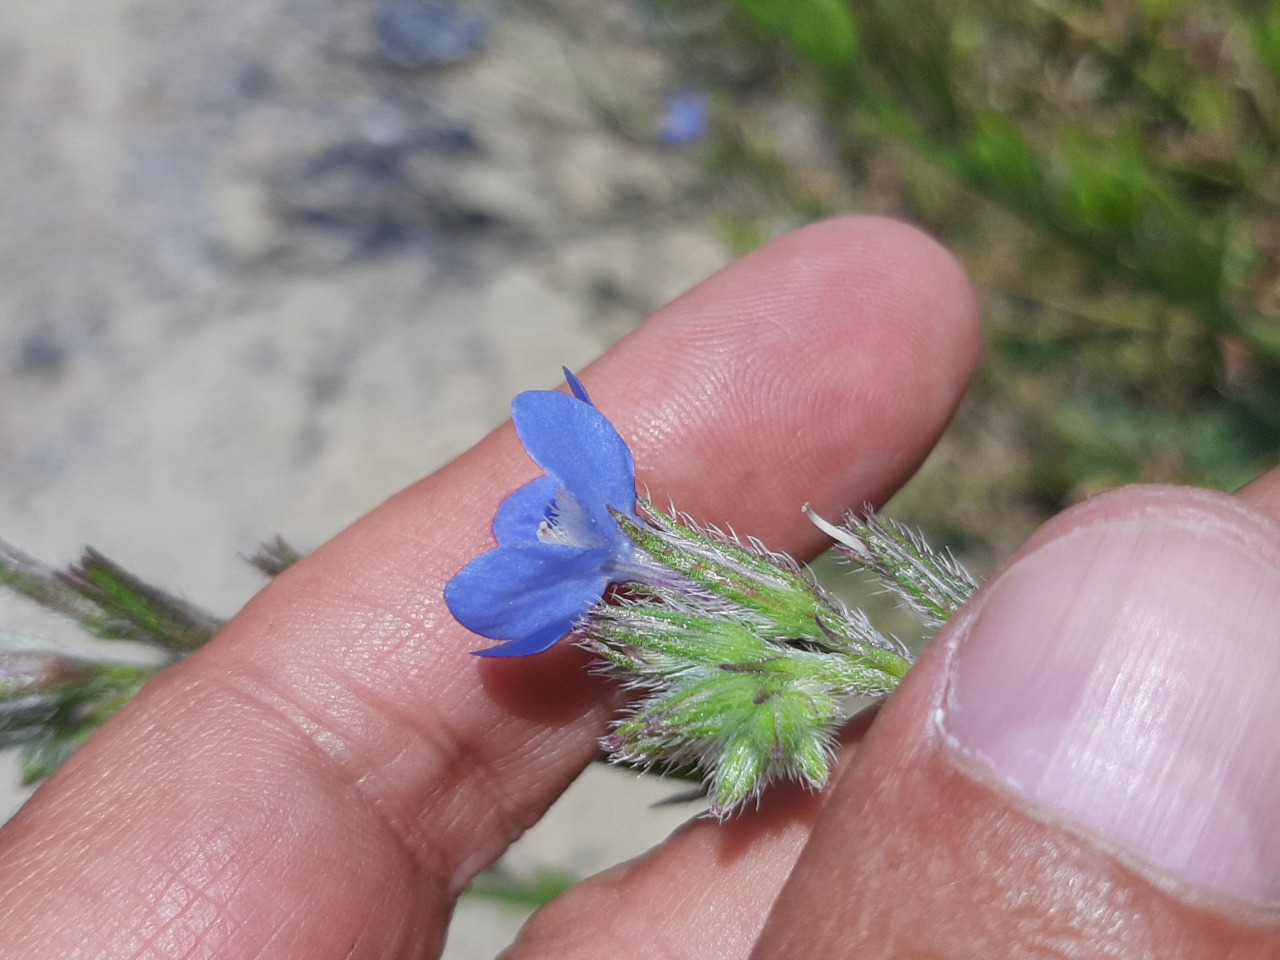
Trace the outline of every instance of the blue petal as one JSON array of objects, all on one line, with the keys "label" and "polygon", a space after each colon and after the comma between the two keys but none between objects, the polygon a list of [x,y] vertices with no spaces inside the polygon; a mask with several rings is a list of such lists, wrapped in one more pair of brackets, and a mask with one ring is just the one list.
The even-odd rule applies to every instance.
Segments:
[{"label": "blue petal", "polygon": [[585,388],[579,379],[566,367],[562,367],[562,371],[567,383],[571,390],[574,397],[583,402],[594,406]]},{"label": "blue petal", "polygon": [[630,449],[611,423],[594,407],[571,396],[552,391],[530,391],[518,395],[512,403],[513,418],[522,443],[531,457],[578,501],[601,534],[612,540],[617,540],[616,524],[605,507],[609,506],[633,514],[636,500],[634,462]]},{"label": "blue petal", "polygon": [[533,543],[538,542],[538,529],[547,518],[558,487],[557,483],[552,477],[543,476],[519,488],[508,496],[499,507],[493,522],[494,537],[500,545],[522,542]]},{"label": "blue petal", "polygon": [[564,636],[587,610],[600,599],[610,579],[600,571],[602,563],[610,557],[607,549],[584,550],[578,547],[541,543],[514,543],[494,549],[476,558],[450,580],[443,595],[453,616],[470,631],[493,639],[531,641],[552,631]]},{"label": "blue petal", "polygon": [[694,90],[678,91],[670,96],[667,102],[666,115],[659,134],[659,141],[665,146],[679,146],[691,144],[702,138],[706,133],[709,117],[709,106],[705,93]]},{"label": "blue petal", "polygon": [[496,646],[473,651],[472,655],[489,658],[523,656],[542,652],[552,647],[564,637],[567,632],[554,627],[540,633],[524,638],[503,643]]}]

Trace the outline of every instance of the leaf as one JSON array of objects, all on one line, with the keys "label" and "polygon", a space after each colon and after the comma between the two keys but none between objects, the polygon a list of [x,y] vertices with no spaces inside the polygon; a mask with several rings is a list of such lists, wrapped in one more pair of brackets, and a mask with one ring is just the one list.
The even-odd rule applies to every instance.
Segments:
[{"label": "leaf", "polygon": [[87,548],[79,564],[60,574],[59,579],[83,597],[96,605],[101,612],[95,632],[108,639],[129,639],[153,644],[175,653],[189,653],[206,643],[223,626],[223,621],[195,606],[141,580],[92,548]]},{"label": "leaf", "polygon": [[0,583],[57,613],[68,616],[90,634],[101,639],[134,641],[151,644],[174,654],[187,654],[207,642],[221,627],[223,621],[133,575],[92,548],[87,548],[79,563],[60,572],[0,540]]},{"label": "leaf", "polygon": [[278,534],[273,540],[262,543],[257,551],[246,559],[254,566],[269,577],[276,577],[301,559],[303,554],[288,543]]},{"label": "leaf", "polygon": [[566,872],[548,869],[537,870],[529,877],[517,877],[498,865],[484,871],[476,877],[465,891],[465,895],[479,897],[516,907],[533,908],[541,907],[577,883],[577,878]]}]

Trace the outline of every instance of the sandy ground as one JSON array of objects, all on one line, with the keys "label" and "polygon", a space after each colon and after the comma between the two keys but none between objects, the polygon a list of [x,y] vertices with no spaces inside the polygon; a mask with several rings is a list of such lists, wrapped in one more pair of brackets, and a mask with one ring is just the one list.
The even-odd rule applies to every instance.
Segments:
[{"label": "sandy ground", "polygon": [[[472,6],[488,29],[475,56],[447,67],[404,66],[416,37],[386,33],[387,0],[222,0],[41,0],[0,6],[0,535],[51,561],[70,561],[85,542],[218,612],[234,612],[260,583],[236,557],[277,531],[302,548],[314,546],[398,489],[442,464],[501,420],[515,391],[556,383],[560,364],[583,365],[649,311],[719,267],[727,257],[699,204],[697,153],[660,148],[651,139],[661,99],[679,80],[649,42],[637,7],[621,1]],[[640,851],[689,813],[648,808],[666,789],[642,789],[625,774],[594,770],[512,856],[516,869],[553,866],[584,874]],[[461,908],[446,956],[454,960],[492,957],[515,934],[521,913],[470,901]],[[19,601],[0,597],[0,630],[63,633]],[[4,757],[0,809],[16,808],[15,766]]]}]

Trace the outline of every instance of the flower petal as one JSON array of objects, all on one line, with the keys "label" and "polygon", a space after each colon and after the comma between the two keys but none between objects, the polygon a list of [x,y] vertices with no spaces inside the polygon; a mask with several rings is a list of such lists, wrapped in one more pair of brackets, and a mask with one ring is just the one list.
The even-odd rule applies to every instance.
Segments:
[{"label": "flower petal", "polygon": [[448,582],[444,594],[449,610],[459,622],[473,632],[493,639],[531,641],[552,631],[563,637],[601,596],[609,581],[600,567],[610,554],[607,548],[588,550],[566,545],[539,543],[512,543],[480,555]]},{"label": "flower petal", "polygon": [[489,658],[523,656],[542,652],[552,647],[564,637],[567,632],[553,627],[532,636],[499,644],[495,646],[473,651],[472,655]]},{"label": "flower petal", "polygon": [[570,388],[574,397],[581,401],[595,407],[589,395],[580,380],[566,367],[562,367],[562,371],[566,381]]},{"label": "flower petal", "polygon": [[523,542],[534,543],[538,541],[538,530],[549,515],[552,503],[559,485],[552,477],[544,476],[531,481],[510,494],[500,505],[493,522],[494,537],[500,545]]},{"label": "flower petal", "polygon": [[610,540],[617,540],[616,524],[608,513],[607,505],[628,513],[634,513],[636,495],[634,462],[630,449],[612,424],[594,407],[571,396],[551,391],[528,391],[517,396],[512,405],[513,417],[519,437],[529,455],[579,502],[603,537]]}]

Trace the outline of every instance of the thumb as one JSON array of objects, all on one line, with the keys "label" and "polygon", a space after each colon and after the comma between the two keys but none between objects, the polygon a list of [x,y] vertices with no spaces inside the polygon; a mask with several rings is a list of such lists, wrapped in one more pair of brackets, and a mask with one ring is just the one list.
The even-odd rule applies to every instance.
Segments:
[{"label": "thumb", "polygon": [[1101,497],[1063,515],[1039,532],[947,629],[883,710],[852,767],[843,775],[781,895],[753,957],[989,957],[1256,958],[1280,956],[1280,539],[1280,525],[1225,496],[1177,488],[1134,488]]}]

